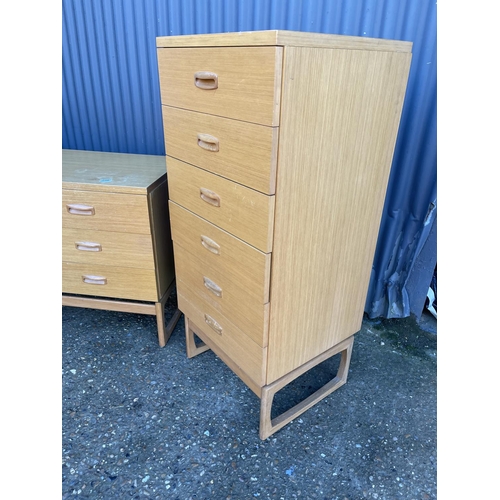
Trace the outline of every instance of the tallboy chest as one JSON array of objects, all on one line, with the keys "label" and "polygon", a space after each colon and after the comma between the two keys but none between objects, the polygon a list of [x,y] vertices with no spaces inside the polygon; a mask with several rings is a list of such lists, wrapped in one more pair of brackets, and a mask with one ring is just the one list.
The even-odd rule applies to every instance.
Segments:
[{"label": "tallboy chest", "polygon": [[[264,439],[346,382],[354,335],[360,328],[411,59],[411,43],[407,42],[272,30],[272,31],[165,37],[156,38],[169,185],[170,212],[179,305],[186,318],[187,353],[191,357],[211,348],[261,399],[260,437]],[[339,371],[329,384],[282,416],[270,420],[273,394],[303,373],[336,353],[342,356]],[[201,347],[195,343],[195,335],[205,343]]]}]

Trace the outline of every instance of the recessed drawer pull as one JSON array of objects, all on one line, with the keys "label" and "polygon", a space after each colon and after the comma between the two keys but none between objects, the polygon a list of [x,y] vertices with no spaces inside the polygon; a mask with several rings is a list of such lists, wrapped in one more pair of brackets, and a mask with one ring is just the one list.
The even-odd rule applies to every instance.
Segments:
[{"label": "recessed drawer pull", "polygon": [[205,71],[199,71],[194,74],[194,82],[195,86],[201,89],[206,90],[218,89],[218,77],[216,73]]},{"label": "recessed drawer pull", "polygon": [[200,188],[200,196],[202,200],[214,206],[219,207],[220,207],[220,196],[218,195],[214,192],[205,188]]},{"label": "recessed drawer pull", "polygon": [[208,278],[207,277],[203,277],[204,284],[206,288],[219,297],[222,297],[222,289],[214,282]]},{"label": "recessed drawer pull", "polygon": [[210,316],[207,314],[205,314],[204,317],[205,317],[205,321],[214,331],[220,335],[222,335],[223,330],[221,326]]},{"label": "recessed drawer pull", "polygon": [[77,250],[82,251],[97,252],[102,251],[102,247],[101,244],[93,242],[86,242],[82,241],[80,242],[75,242],[75,246]]},{"label": "recessed drawer pull", "polygon": [[217,255],[220,255],[220,246],[214,241],[206,236],[202,235],[201,236],[201,242],[202,246],[211,252]]},{"label": "recessed drawer pull", "polygon": [[86,205],[80,204],[67,204],[66,207],[67,207],[67,211],[71,214],[77,215],[90,216],[94,215],[95,213],[94,207]]},{"label": "recessed drawer pull", "polygon": [[82,278],[84,283],[99,285],[103,285],[107,284],[107,279],[106,277],[90,275],[83,275]]},{"label": "recessed drawer pull", "polygon": [[197,142],[198,146],[205,150],[212,152],[219,152],[219,140],[215,137],[208,134],[198,133],[197,136]]}]

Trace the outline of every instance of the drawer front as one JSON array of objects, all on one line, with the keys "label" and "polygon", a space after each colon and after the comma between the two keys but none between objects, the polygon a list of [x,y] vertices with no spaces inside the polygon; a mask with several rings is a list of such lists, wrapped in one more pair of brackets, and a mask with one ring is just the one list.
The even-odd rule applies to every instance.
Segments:
[{"label": "drawer front", "polygon": [[204,218],[235,236],[266,253],[270,252],[272,248],[272,236],[274,217],[274,196],[269,196],[180,161],[167,157],[167,170],[169,182],[169,198],[178,204]]},{"label": "drawer front", "polygon": [[162,104],[265,125],[275,126],[279,125],[279,112],[283,47],[227,47],[217,48],[158,48],[157,51]]},{"label": "drawer front", "polygon": [[227,278],[238,284],[262,304],[269,302],[269,291],[271,256],[258,250],[239,239],[174,203],[169,200],[169,207],[171,223],[171,232],[174,243],[186,250],[193,256],[219,272],[224,271]]},{"label": "drawer front", "polygon": [[212,268],[205,262],[199,260],[190,254],[187,250],[174,244],[174,252],[176,275],[177,282],[183,282],[203,303],[210,304],[215,311],[222,317],[226,318],[235,326],[246,334],[255,342],[263,347],[267,346],[269,318],[269,303],[263,304],[225,274],[224,270]]},{"label": "drawer front", "polygon": [[156,285],[156,279],[154,270],[84,264],[69,262],[62,262],[62,293],[69,293],[148,301],[157,301],[158,297]]},{"label": "drawer front", "polygon": [[150,269],[155,269],[153,255],[152,240],[150,235],[145,234],[123,233],[62,227],[62,261],[81,263]]},{"label": "drawer front", "polygon": [[220,316],[211,306],[201,301],[181,281],[177,286],[177,297],[179,309],[220,349],[245,373],[260,387],[265,386],[265,368],[267,348],[262,348],[228,321]]},{"label": "drawer front", "polygon": [[62,189],[62,225],[66,227],[136,233],[151,234],[147,197],[143,195],[135,195],[88,191],[68,190]]},{"label": "drawer front", "polygon": [[275,194],[278,133],[278,128],[268,127],[171,107],[163,106],[163,120],[167,155],[200,167],[266,194]]}]

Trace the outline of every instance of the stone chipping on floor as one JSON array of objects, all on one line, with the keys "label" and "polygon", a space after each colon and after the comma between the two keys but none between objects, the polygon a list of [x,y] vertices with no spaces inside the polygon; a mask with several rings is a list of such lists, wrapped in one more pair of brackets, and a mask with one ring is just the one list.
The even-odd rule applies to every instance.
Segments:
[{"label": "stone chipping on floor", "polygon": [[[436,394],[437,334],[432,319],[418,324],[414,318],[364,320],[360,332],[356,334],[348,380],[346,384],[264,441],[258,437],[260,400],[211,350],[191,359],[186,358],[183,315],[165,348],[158,347],[155,316],[68,307],[62,308],[62,498],[115,499],[131,498],[244,500],[249,499],[316,499],[341,500],[380,499],[428,500],[437,498],[436,429]],[[330,378],[339,360],[333,357],[302,376],[276,396],[274,413],[283,411],[313,392]],[[174,313],[175,295],[167,303],[166,320]]]}]

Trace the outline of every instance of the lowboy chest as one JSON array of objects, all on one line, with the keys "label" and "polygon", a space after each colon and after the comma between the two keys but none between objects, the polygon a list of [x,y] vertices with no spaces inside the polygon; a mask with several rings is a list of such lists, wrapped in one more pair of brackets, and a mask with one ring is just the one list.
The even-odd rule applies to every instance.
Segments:
[{"label": "lowboy chest", "polygon": [[159,346],[165,345],[180,315],[178,309],[166,327],[164,306],[175,283],[174,269],[168,210],[168,195],[164,157],[157,156],[70,150],[62,150],[62,305],[104,309],[155,315],[157,320]]}]

